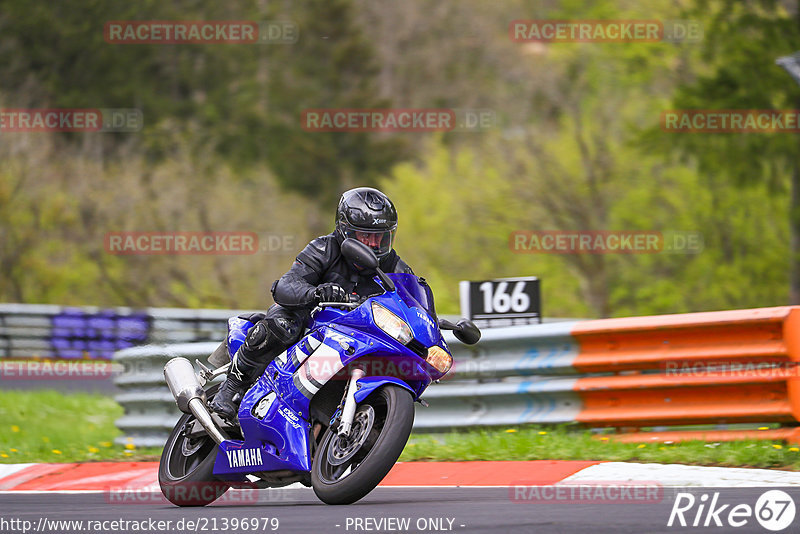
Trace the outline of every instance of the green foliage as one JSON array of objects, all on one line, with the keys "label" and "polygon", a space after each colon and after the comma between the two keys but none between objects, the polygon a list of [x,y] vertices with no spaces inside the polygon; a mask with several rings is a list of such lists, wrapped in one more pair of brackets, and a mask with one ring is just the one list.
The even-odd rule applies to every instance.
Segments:
[{"label": "green foliage", "polygon": [[[800,47],[794,21],[779,1],[739,2],[728,0],[579,2],[562,0],[534,5],[520,0],[441,2],[418,0],[404,3],[357,0],[311,1],[301,5],[234,0],[223,5],[184,0],[111,6],[101,2],[72,0],[31,6],[14,0],[0,0],[0,60],[6,67],[0,82],[1,107],[138,107],[144,112],[145,128],[140,134],[4,134],[0,153],[0,300],[67,304],[260,307],[269,305],[268,288],[309,238],[330,230],[336,197],[345,187],[377,183],[393,197],[399,210],[398,252],[434,287],[440,312],[458,313],[458,281],[533,274],[542,278],[544,316],[599,317],[777,305],[786,303],[791,236],[789,178],[795,163],[793,135],[676,135],[659,131],[660,112],[675,107],[795,107],[800,90],[773,60]],[[492,109],[499,118],[495,128],[477,133],[412,134],[314,133],[301,128],[300,113],[308,108],[363,108],[388,106]],[[105,21],[126,19],[221,20],[293,20],[301,37],[295,45],[109,45],[101,37]],[[513,43],[507,38],[508,21],[521,18],[584,19],[695,19],[705,27],[703,43]],[[696,254],[519,254],[508,243],[514,230],[601,230],[701,233],[705,248]],[[288,248],[251,256],[113,256],[103,249],[103,236],[110,231],[227,231],[289,236]]]},{"label": "green foliage", "polygon": [[[331,202],[342,188],[358,182],[375,183],[376,177],[405,156],[402,140],[371,137],[364,134],[304,132],[300,113],[309,108],[388,107],[389,101],[377,97],[374,81],[376,70],[374,51],[355,22],[351,0],[313,0],[288,11],[272,3],[268,6],[240,0],[218,4],[191,1],[131,3],[119,8],[108,3],[77,0],[40,4],[33,10],[24,2],[8,0],[0,2],[0,29],[6,44],[0,48],[0,64],[9,65],[0,79],[0,93],[7,95],[6,107],[137,108],[144,114],[145,127],[140,141],[151,158],[167,159],[172,156],[160,133],[164,122],[176,121],[192,140],[193,153],[198,156],[201,150],[213,150],[239,169],[266,162],[282,187],[310,198]],[[301,28],[296,45],[203,45],[107,44],[103,38],[104,23],[115,20],[292,20]],[[103,149],[108,155],[114,146],[127,141],[126,135],[111,136]]]},{"label": "green foliage", "polygon": [[0,391],[0,463],[109,461],[157,460],[161,451],[154,449],[136,449],[132,444],[125,447],[113,444],[114,439],[121,433],[114,425],[114,421],[123,415],[122,407],[109,397],[97,394],[65,394],[49,390],[37,391]]},{"label": "green foliage", "polygon": [[[674,103],[676,109],[775,109],[796,108],[800,98],[800,88],[775,61],[778,57],[790,54],[800,49],[797,14],[793,18],[786,10],[783,2],[768,0],[757,2],[740,2],[733,0],[698,0],[688,12],[689,16],[702,18],[707,24],[701,51],[706,66],[696,77],[677,88]],[[772,188],[785,189],[789,170],[796,164],[797,141],[794,134],[758,134],[672,135],[675,146],[698,161],[702,173],[709,175],[725,175],[740,183],[767,182]]]},{"label": "green foliage", "polygon": [[399,213],[397,250],[416,272],[429,280],[437,300],[437,309],[443,313],[458,314],[458,281],[518,275],[536,275],[543,278],[543,300],[548,307],[546,313],[550,316],[584,315],[588,311],[577,294],[577,280],[561,269],[557,258],[547,255],[526,255],[514,253],[509,246],[509,232],[518,229],[519,214],[526,209],[515,200],[519,195],[507,178],[511,168],[486,145],[481,156],[469,147],[457,152],[444,147],[440,138],[431,148],[429,154],[421,165],[405,164],[397,167],[391,177],[382,184],[383,190],[395,201]]}]

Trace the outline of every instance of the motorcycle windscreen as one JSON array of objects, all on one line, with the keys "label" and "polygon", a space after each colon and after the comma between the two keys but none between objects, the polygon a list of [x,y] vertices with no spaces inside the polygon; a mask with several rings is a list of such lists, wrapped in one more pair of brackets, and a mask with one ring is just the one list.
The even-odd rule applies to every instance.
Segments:
[{"label": "motorcycle windscreen", "polygon": [[436,321],[436,317],[433,295],[431,290],[427,283],[423,284],[419,283],[419,278],[415,275],[403,273],[388,273],[388,275],[395,283],[397,294],[408,306],[420,308],[429,314]]}]

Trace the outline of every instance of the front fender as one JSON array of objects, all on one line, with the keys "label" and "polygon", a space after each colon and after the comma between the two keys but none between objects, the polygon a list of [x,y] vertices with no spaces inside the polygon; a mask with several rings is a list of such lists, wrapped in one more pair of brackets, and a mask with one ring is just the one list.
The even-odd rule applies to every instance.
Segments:
[{"label": "front fender", "polygon": [[405,382],[399,378],[387,376],[370,376],[359,379],[357,382],[357,389],[355,393],[355,399],[357,403],[360,403],[373,392],[379,388],[387,384],[393,384],[402,387],[411,393],[412,397],[416,400],[417,396],[416,392]]}]

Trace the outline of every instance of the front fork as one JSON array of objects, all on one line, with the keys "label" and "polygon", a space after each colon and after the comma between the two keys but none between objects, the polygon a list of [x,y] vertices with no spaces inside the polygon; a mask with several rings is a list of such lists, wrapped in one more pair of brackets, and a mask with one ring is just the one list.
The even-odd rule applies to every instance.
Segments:
[{"label": "front fork", "polygon": [[340,436],[347,436],[350,432],[355,414],[356,410],[356,404],[355,395],[357,387],[357,381],[361,379],[366,374],[361,368],[355,368],[352,372],[347,388],[346,396],[339,425],[336,432]]}]

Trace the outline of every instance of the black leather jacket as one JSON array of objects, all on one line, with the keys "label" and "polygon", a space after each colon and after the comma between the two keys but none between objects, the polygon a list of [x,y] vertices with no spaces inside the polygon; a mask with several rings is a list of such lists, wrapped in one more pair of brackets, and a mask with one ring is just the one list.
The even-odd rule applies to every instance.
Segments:
[{"label": "black leather jacket", "polygon": [[[272,285],[272,296],[276,303],[290,309],[312,308],[316,303],[314,291],[318,285],[329,282],[338,284],[349,293],[355,293],[363,297],[382,292],[381,288],[373,281],[371,276],[361,276],[341,254],[339,244],[334,232],[314,239],[299,253],[290,270]],[[393,250],[380,260],[380,267],[384,272],[407,273],[414,274],[411,269]]]}]

